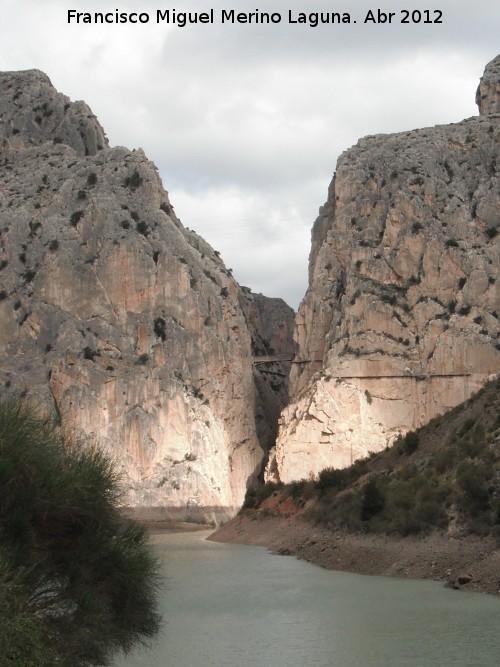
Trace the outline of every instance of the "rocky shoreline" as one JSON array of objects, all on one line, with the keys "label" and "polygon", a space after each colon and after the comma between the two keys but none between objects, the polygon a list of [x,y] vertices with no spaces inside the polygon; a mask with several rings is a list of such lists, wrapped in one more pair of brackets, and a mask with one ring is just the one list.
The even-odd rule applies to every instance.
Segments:
[{"label": "rocky shoreline", "polygon": [[362,574],[437,580],[458,589],[500,595],[500,553],[497,540],[491,537],[481,538],[476,536],[452,537],[434,534],[422,538],[353,534],[325,529],[314,525],[297,516],[287,517],[263,516],[256,512],[249,511],[238,516],[215,531],[208,539],[220,542],[265,546],[276,554],[291,555],[328,569]]}]

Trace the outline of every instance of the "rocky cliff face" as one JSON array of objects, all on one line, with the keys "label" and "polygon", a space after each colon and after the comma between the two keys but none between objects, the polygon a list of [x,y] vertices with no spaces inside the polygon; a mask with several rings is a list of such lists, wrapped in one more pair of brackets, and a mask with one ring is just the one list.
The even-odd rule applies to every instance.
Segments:
[{"label": "rocky cliff face", "polygon": [[239,287],[215,251],[201,238],[180,224],[154,166],[141,151],[109,147],[102,128],[84,102],[73,103],[55,91],[47,77],[39,71],[0,74],[0,360],[0,382],[5,391],[26,392],[60,413],[77,433],[100,442],[113,457],[123,477],[128,505],[181,519],[206,520],[230,515],[240,506],[248,482],[259,473],[266,447],[263,408],[273,396],[279,411],[287,389],[278,367],[272,379],[255,386],[253,359],[256,346],[266,346],[265,324],[258,313],[262,299]]},{"label": "rocky cliff face", "polygon": [[328,197],[313,228],[308,291],[297,314],[295,336],[298,348],[290,380],[291,404],[283,411],[278,441],[268,468],[268,477],[278,477],[286,482],[314,475],[327,466],[343,467],[371,451],[380,450],[400,433],[421,425],[440,412],[468,398],[491,375],[500,371],[499,313],[500,309],[499,277],[500,183],[498,160],[500,153],[500,117],[499,112],[500,56],[488,64],[477,94],[481,116],[455,124],[396,134],[366,137],[340,157]]},{"label": "rocky cliff face", "polygon": [[484,74],[481,78],[476,94],[476,101],[481,115],[496,114],[500,113],[500,54],[486,66]]}]

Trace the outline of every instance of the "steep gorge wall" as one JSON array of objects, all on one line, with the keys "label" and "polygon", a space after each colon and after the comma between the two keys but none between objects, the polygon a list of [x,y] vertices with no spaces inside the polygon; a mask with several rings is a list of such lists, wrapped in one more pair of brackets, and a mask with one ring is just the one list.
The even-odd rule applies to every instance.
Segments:
[{"label": "steep gorge wall", "polygon": [[256,388],[252,358],[263,339],[263,325],[256,303],[262,299],[239,287],[215,251],[201,238],[181,225],[155,168],[142,151],[108,146],[105,134],[88,107],[57,93],[46,76],[35,70],[0,74],[0,384],[3,394],[24,392],[63,415],[70,428],[103,446],[115,460],[126,489],[125,502],[145,514],[195,520],[219,519],[234,513],[240,506],[248,483],[259,474],[268,444],[262,406],[274,399],[280,411],[287,390],[279,374]]},{"label": "steep gorge wall", "polygon": [[476,95],[482,116],[458,123],[396,134],[366,137],[340,157],[328,197],[313,228],[308,291],[297,314],[295,336],[298,348],[290,379],[291,404],[283,412],[278,440],[266,476],[289,481],[310,476],[329,466],[344,467],[361,456],[384,447],[400,433],[413,429],[467,398],[500,369],[499,309],[500,181],[499,171],[500,135],[499,97],[500,65],[499,56],[487,66]]}]

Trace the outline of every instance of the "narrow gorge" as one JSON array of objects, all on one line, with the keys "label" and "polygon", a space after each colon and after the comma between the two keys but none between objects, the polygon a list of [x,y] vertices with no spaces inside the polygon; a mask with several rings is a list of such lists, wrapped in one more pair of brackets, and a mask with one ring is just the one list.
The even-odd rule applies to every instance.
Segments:
[{"label": "narrow gorge", "polygon": [[340,157],[327,199],[313,227],[308,289],[297,315],[282,300],[266,298],[237,283],[215,249],[179,221],[155,167],[142,151],[110,146],[103,129],[87,105],[56,92],[46,75],[36,70],[0,73],[0,384],[3,394],[24,394],[62,418],[69,429],[104,448],[115,461],[126,491],[124,502],[141,518],[219,523],[238,512],[248,487],[263,479],[287,481],[315,476],[327,466],[344,467],[468,398],[500,370],[499,283],[500,181],[498,171],[500,136],[500,55],[487,66],[476,95],[480,115],[451,125],[366,137]]}]

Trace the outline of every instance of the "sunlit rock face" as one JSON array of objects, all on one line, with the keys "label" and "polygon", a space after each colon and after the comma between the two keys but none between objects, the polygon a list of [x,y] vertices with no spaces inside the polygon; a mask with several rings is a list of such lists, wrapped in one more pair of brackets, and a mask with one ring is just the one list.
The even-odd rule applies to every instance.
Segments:
[{"label": "sunlit rock face", "polygon": [[[39,71],[0,74],[0,299],[0,380],[3,393],[24,391],[58,413],[75,432],[101,444],[114,459],[125,489],[124,502],[144,515],[198,520],[219,520],[234,513],[241,504],[248,483],[259,474],[266,447],[263,425],[255,425],[264,405],[274,397],[280,412],[286,392],[286,379],[278,376],[255,387],[254,348],[264,345],[261,319],[252,293],[237,284],[217,254],[202,238],[185,228],[177,218],[155,168],[142,151],[109,147],[102,128],[84,102],[73,103],[55,91],[47,77]],[[294,315],[290,310],[287,327]]]},{"label": "sunlit rock face", "polygon": [[499,174],[500,116],[492,113],[496,109],[500,58],[496,58],[487,68],[481,83],[481,116],[455,124],[396,134],[366,137],[340,157],[328,197],[313,228],[308,291],[297,314],[295,336],[298,349],[290,379],[291,403],[282,414],[279,437],[268,467],[267,476],[288,481],[314,475],[327,466],[343,467],[360,457],[384,447],[400,433],[416,427],[467,398],[500,368],[499,309],[500,178]]}]

